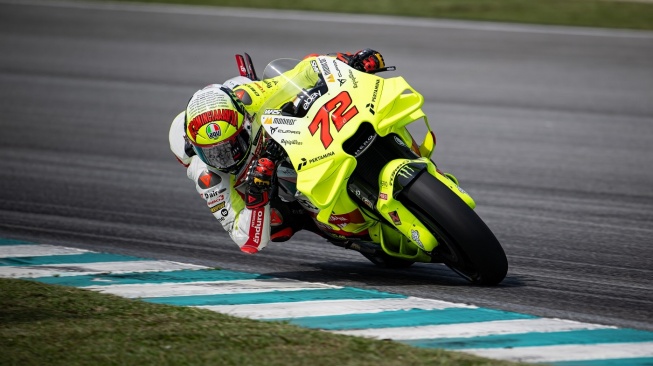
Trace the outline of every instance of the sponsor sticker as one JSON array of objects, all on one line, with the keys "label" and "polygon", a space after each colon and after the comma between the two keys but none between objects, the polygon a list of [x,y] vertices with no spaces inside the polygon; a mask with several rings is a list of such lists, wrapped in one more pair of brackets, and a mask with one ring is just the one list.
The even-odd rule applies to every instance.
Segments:
[{"label": "sponsor sticker", "polygon": [[368,207],[373,208],[374,208],[372,203],[369,199],[365,197],[361,197],[361,198],[365,205],[366,204]]},{"label": "sponsor sticker", "polygon": [[242,85],[251,91],[255,96],[260,97],[260,95],[257,90],[252,85],[248,84],[244,84]]},{"label": "sponsor sticker", "polygon": [[332,66],[333,64],[335,71],[336,69],[336,73],[339,79],[343,77],[342,74],[341,69],[340,71],[338,64],[340,62],[335,59],[332,60]]},{"label": "sponsor sticker", "polygon": [[350,69],[348,74],[349,78],[352,82],[353,86],[353,88],[358,88],[358,81],[355,76],[352,70]]},{"label": "sponsor sticker", "polygon": [[322,160],[335,155],[335,153],[334,151],[330,151],[326,153],[316,157],[309,159],[309,163],[314,163]]},{"label": "sponsor sticker", "polygon": [[209,138],[214,139],[216,139],[220,137],[222,133],[221,132],[220,126],[216,123],[209,123],[206,127],[206,134]]},{"label": "sponsor sticker", "polygon": [[421,241],[419,233],[417,230],[411,230],[411,238],[421,249],[425,249],[425,248],[424,244]]},{"label": "sponsor sticker", "polygon": [[222,179],[220,176],[210,171],[206,170],[201,173],[201,174],[198,179],[198,184],[201,188],[206,189],[213,187],[221,183]]},{"label": "sponsor sticker", "polygon": [[372,103],[376,102],[378,94],[378,92],[380,85],[380,81],[378,78],[375,83],[374,89],[373,90],[372,99]]},{"label": "sponsor sticker", "polygon": [[280,142],[282,144],[285,146],[292,145],[303,145],[303,142],[302,142],[298,140],[291,140],[281,139]]},{"label": "sponsor sticker", "polygon": [[397,212],[398,211],[393,211],[388,213],[391,219],[395,225],[401,225],[401,221],[399,216]]},{"label": "sponsor sticker", "polygon": [[404,142],[397,136],[394,136],[394,139],[397,144],[404,147],[406,146]]},{"label": "sponsor sticker", "polygon": [[251,105],[252,104],[252,100],[250,96],[245,90],[241,89],[235,91],[235,95],[241,100],[243,104],[247,105]]},{"label": "sponsor sticker", "polygon": [[325,76],[332,74],[327,62],[324,58],[320,58],[319,60],[320,64],[321,65]]},{"label": "sponsor sticker", "polygon": [[[210,208],[212,213],[214,213],[225,208],[226,202],[222,202]],[[224,214],[223,216],[225,216]]]},{"label": "sponsor sticker", "polygon": [[272,123],[276,124],[285,125],[289,125],[291,126],[295,124],[295,120],[294,119],[286,118],[274,118],[272,122]]},{"label": "sponsor sticker", "polygon": [[[190,133],[192,138],[195,139],[198,133],[202,127],[213,122],[220,121],[224,121],[234,126],[237,126],[238,120],[238,116],[234,110],[226,109],[219,109],[215,110],[211,110],[198,115],[188,122],[188,129]],[[209,132],[207,126],[207,135]]]},{"label": "sponsor sticker", "polygon": [[250,232],[251,235],[253,231],[253,240],[256,244],[260,244],[261,240],[261,236],[263,228],[263,220],[264,212],[261,208],[253,212],[252,212],[252,224]]},{"label": "sponsor sticker", "polygon": [[304,158],[301,158],[301,162],[297,165],[297,171],[301,171],[301,170],[305,165],[306,167],[307,162],[308,161]]},{"label": "sponsor sticker", "polygon": [[297,135],[302,134],[298,131],[286,129],[281,128],[281,129],[277,126],[273,127],[270,127],[271,134],[293,134]]},{"label": "sponsor sticker", "polygon": [[303,109],[308,110],[309,108],[315,100],[321,96],[321,92],[319,91],[313,93],[304,101],[303,105]]},{"label": "sponsor sticker", "polygon": [[219,201],[224,201],[225,198],[223,194],[218,193],[220,192],[213,191],[209,191],[211,192],[206,192],[202,194],[199,194],[206,200],[215,200],[216,202]]},{"label": "sponsor sticker", "polygon": [[314,60],[312,60],[311,63],[311,65],[315,73],[320,73],[320,72],[317,62]]},{"label": "sponsor sticker", "polygon": [[357,157],[364,152],[371,142],[372,142],[376,135],[370,135],[358,148],[354,154],[354,157]]}]

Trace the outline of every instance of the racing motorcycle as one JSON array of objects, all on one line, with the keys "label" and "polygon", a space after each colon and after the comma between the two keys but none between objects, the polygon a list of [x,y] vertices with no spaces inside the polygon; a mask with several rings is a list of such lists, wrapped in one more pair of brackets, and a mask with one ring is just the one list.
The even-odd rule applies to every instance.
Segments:
[{"label": "racing motorcycle", "polygon": [[[285,161],[277,166],[275,190],[282,200],[288,202],[297,201],[331,239],[333,244],[358,251],[376,265],[393,268],[405,268],[416,262],[442,263],[472,283],[483,285],[496,285],[504,279],[508,268],[507,258],[499,241],[474,210],[475,203],[471,196],[459,186],[454,176],[441,172],[431,158],[436,141],[422,107],[425,99],[401,77],[381,78],[376,73],[396,69],[391,66],[365,74],[334,58],[325,56],[307,60],[279,59],[267,65],[262,79],[274,92],[255,116],[269,138],[281,146],[285,152]],[[258,81],[250,56],[246,54],[236,56],[241,75]],[[415,141],[406,126],[419,120],[426,124],[427,132],[420,146]]]}]

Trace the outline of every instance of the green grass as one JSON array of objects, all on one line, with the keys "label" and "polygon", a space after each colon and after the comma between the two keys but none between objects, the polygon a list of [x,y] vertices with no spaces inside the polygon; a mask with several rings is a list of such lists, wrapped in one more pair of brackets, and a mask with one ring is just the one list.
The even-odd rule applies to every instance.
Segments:
[{"label": "green grass", "polygon": [[290,9],[365,14],[376,14],[455,19],[509,22],[539,24],[623,28],[649,30],[653,29],[653,2],[639,1],[604,0],[413,0],[407,1],[385,0],[321,0],[317,1],[285,0],[137,0],[141,2],[174,3],[254,8]]},{"label": "green grass", "polygon": [[414,348],[395,342],[340,336],[320,331],[304,329],[279,322],[264,322],[232,317],[200,309],[153,304],[69,287],[56,286],[21,280],[0,279],[0,365],[263,365],[326,365],[330,366],[339,365],[510,365],[504,362],[487,360],[459,353]]}]

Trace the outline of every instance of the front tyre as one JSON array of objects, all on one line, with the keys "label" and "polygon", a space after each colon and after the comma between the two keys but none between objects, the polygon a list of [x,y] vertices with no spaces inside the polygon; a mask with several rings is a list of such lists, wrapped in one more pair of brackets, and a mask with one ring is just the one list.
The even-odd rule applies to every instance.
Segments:
[{"label": "front tyre", "polygon": [[399,193],[398,198],[434,235],[438,241],[438,245],[432,254],[435,262],[442,261],[450,268],[474,284],[485,285],[495,285],[501,282],[506,276],[508,267],[507,259],[503,249],[493,233],[476,213],[461,199],[446,186],[428,172],[424,172]]}]

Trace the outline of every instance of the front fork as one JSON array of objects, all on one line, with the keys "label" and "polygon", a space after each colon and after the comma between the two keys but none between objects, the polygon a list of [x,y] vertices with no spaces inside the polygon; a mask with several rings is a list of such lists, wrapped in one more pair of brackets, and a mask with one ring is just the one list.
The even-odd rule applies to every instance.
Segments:
[{"label": "front fork", "polygon": [[[384,251],[388,254],[402,259],[423,262],[431,262],[431,253],[438,244],[437,240],[424,224],[419,220],[396,198],[400,192],[421,174],[431,174],[455,193],[471,208],[475,208],[475,203],[471,196],[445,175],[439,171],[433,162],[427,158],[418,158],[416,159],[395,159],[386,164],[379,175],[379,194],[375,209],[385,220],[396,228],[401,235],[386,225],[376,225],[370,233],[373,239],[379,243]],[[422,197],[427,201],[431,197]]]}]

